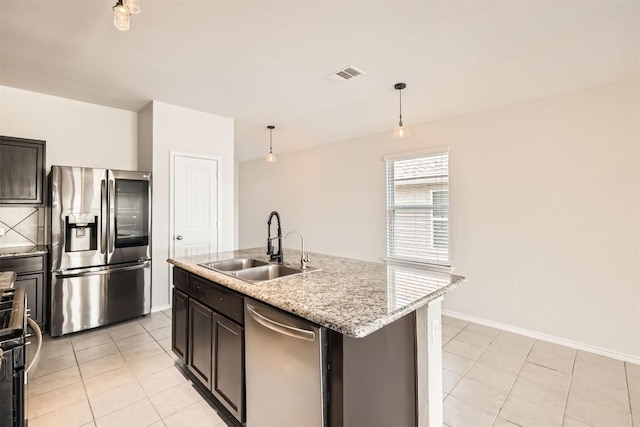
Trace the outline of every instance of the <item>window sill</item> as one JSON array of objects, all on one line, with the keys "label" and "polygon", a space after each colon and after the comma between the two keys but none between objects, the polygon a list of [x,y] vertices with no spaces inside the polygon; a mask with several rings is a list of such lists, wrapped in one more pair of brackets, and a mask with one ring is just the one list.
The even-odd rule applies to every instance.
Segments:
[{"label": "window sill", "polygon": [[404,266],[421,269],[450,274],[454,271],[454,267],[423,262],[413,261],[403,259],[391,258],[383,258],[383,261],[388,264]]}]

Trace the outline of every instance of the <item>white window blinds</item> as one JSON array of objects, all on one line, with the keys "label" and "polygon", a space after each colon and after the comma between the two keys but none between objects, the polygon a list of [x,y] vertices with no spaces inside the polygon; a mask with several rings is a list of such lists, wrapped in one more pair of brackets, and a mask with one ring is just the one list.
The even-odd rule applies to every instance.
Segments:
[{"label": "white window blinds", "polygon": [[387,204],[387,257],[394,259],[450,266],[449,249],[449,187],[448,152],[397,159],[386,160]]}]

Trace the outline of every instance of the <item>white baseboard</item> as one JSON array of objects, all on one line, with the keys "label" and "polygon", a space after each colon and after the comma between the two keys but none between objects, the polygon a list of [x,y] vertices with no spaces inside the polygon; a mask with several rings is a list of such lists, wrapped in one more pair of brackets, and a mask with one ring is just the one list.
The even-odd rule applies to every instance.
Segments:
[{"label": "white baseboard", "polygon": [[640,356],[622,353],[599,347],[597,347],[547,334],[500,323],[443,309],[441,314],[451,317],[495,328],[541,340],[550,342],[568,347],[593,353],[619,360],[636,364],[640,364]]},{"label": "white baseboard", "polygon": [[166,310],[171,308],[171,304],[166,304],[168,305],[155,306],[151,308],[151,312],[157,312]]}]

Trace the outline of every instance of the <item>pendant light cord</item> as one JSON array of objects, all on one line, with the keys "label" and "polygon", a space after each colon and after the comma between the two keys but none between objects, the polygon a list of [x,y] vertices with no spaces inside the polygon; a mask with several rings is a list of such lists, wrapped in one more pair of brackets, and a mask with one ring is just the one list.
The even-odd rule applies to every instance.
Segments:
[{"label": "pendant light cord", "polygon": [[270,151],[268,152],[272,153],[272,129],[270,129]]},{"label": "pendant light cord", "polygon": [[399,110],[400,114],[399,115],[400,123],[402,123],[402,89],[400,89],[399,92]]}]

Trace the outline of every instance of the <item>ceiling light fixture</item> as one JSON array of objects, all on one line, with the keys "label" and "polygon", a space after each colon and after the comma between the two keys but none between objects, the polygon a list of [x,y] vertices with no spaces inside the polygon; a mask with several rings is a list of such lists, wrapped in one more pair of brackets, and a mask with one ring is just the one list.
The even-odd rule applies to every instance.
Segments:
[{"label": "ceiling light fixture", "polygon": [[275,154],[273,154],[272,147],[272,132],[275,127],[276,126],[270,125],[266,127],[268,128],[270,133],[269,152],[265,159],[266,162],[270,162],[270,163],[278,161]]},{"label": "ceiling light fixture", "polygon": [[410,136],[410,132],[407,126],[403,125],[402,114],[402,101],[401,94],[402,90],[406,88],[406,83],[398,83],[394,85],[395,89],[399,91],[399,121],[398,126],[394,129],[393,136],[396,139],[401,139]]},{"label": "ceiling light fixture", "polygon": [[118,0],[113,8],[114,14],[114,26],[121,31],[125,31],[129,30],[130,26],[130,18],[131,14],[136,14],[140,13],[140,5],[139,0]]}]

